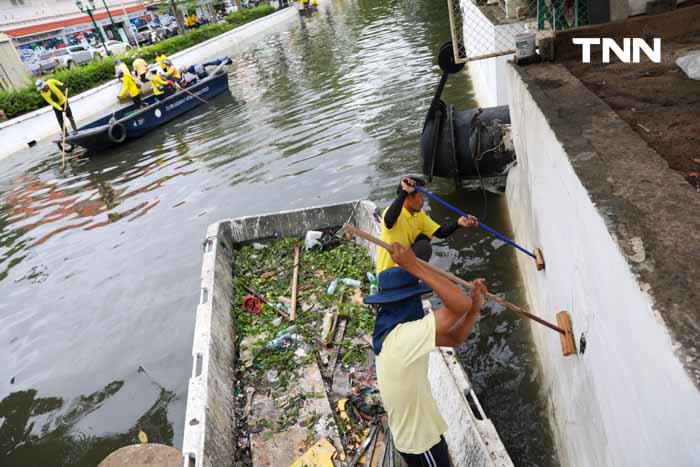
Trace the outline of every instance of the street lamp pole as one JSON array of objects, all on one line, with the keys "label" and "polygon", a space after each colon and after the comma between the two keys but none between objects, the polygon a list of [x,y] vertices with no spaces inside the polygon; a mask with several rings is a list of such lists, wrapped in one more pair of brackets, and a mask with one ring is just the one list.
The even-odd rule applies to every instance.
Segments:
[{"label": "street lamp pole", "polygon": [[125,8],[123,0],[121,0],[121,6],[123,13],[125,26],[128,30],[127,32],[131,34],[136,44],[137,48],[141,49],[140,48],[140,44],[138,38],[138,34],[134,32],[133,28],[132,30],[132,25],[128,16],[126,8]]},{"label": "street lamp pole", "polygon": [[91,20],[99,38],[105,51],[106,56],[108,56],[109,52],[104,41],[104,38],[101,31],[98,27],[92,13],[95,8],[94,0],[88,0],[88,5],[83,5],[82,0],[76,0],[76,5],[81,12],[87,13]]},{"label": "street lamp pole", "polygon": [[118,31],[110,12],[110,11],[106,3],[106,0],[102,0],[104,6],[110,20],[111,24],[112,25],[114,34],[118,34]]}]

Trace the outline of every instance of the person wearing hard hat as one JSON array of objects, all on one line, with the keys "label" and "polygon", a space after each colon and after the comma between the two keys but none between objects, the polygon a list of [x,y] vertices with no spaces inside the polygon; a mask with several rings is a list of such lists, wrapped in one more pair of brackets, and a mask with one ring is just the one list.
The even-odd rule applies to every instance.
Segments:
[{"label": "person wearing hard hat", "polygon": [[132,65],[135,76],[142,82],[140,83],[146,83],[148,80],[146,76],[148,68],[147,62],[142,58],[138,57],[133,61]]},{"label": "person wearing hard hat", "polygon": [[147,76],[151,83],[154,96],[155,96],[157,101],[159,101],[171,94],[172,88],[169,82],[157,73],[152,71],[148,70]]},{"label": "person wearing hard hat", "polygon": [[127,74],[130,74],[130,71],[127,65],[117,58],[114,63],[115,69],[115,73],[117,73],[120,69],[123,73]]},{"label": "person wearing hard hat", "polygon": [[36,88],[47,103],[51,105],[62,132],[64,129],[64,124],[63,113],[65,104],[65,114],[69,121],[74,132],[78,132],[70,106],[66,102],[66,98],[59,88],[64,86],[63,83],[55,79],[48,79],[45,81],[40,79],[36,81]]},{"label": "person wearing hard hat", "polygon": [[122,83],[122,88],[118,95],[118,98],[122,98],[128,93],[131,97],[135,106],[138,108],[141,108],[146,106],[141,100],[139,87],[135,80],[130,73],[126,73],[122,70],[117,70],[117,77]]},{"label": "person wearing hard hat", "polygon": [[166,71],[167,69],[167,65],[165,65],[165,61],[167,60],[167,56],[164,54],[160,54],[162,55],[158,55],[155,60],[160,66],[160,68],[162,71]]},{"label": "person wearing hard hat", "polygon": [[180,70],[176,67],[170,59],[165,59],[164,63],[167,67],[165,71],[167,79],[175,82],[179,83],[181,76]]}]

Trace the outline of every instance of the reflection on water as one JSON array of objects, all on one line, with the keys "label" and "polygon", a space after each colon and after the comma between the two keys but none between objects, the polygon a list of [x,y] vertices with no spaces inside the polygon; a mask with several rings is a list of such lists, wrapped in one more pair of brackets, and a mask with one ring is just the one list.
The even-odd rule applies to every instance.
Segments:
[{"label": "reflection on water", "polygon": [[[146,432],[150,443],[172,444],[173,432],[167,421],[167,407],[174,397],[174,393],[161,388],[157,400],[146,412],[141,415],[133,426],[124,432],[110,435],[96,436],[74,433],[77,424],[102,407],[107,399],[116,395],[124,386],[124,381],[113,381],[99,391],[86,396],[81,396],[69,404],[65,404],[62,398],[54,397],[38,398],[36,390],[26,390],[11,393],[0,402],[0,417],[3,421],[0,431],[0,452],[3,456],[3,465],[30,467],[35,466],[58,465],[81,467],[94,467],[113,451],[125,445],[139,443],[138,435],[140,431]],[[40,430],[35,430],[37,421],[43,422]],[[44,463],[51,458],[51,464]]]},{"label": "reflection on water", "polygon": [[[47,142],[0,161],[0,350],[4,356],[0,376],[2,430],[0,464],[19,465],[93,465],[111,449],[132,442],[139,426],[153,439],[180,446],[201,261],[201,244],[207,225],[221,219],[368,197],[386,205],[392,197],[399,175],[420,170],[418,139],[426,109],[439,80],[434,53],[450,37],[445,3],[428,0],[326,0],[317,14],[290,25],[289,31],[261,36],[255,48],[235,57],[229,76],[232,91],[132,143],[89,160],[75,152],[62,174],[59,153]],[[523,443],[523,423],[536,428],[529,438],[549,439],[541,411],[527,328],[494,308],[489,310],[462,359],[513,457],[522,465],[546,465],[553,449],[545,442]],[[439,260],[468,277],[475,272],[488,278],[494,291],[516,298],[521,288],[513,257],[489,238],[442,241]],[[472,107],[466,74],[451,78],[442,97],[462,110]],[[479,194],[454,193],[449,200],[465,209],[482,200]],[[450,193],[451,187],[434,185],[437,194]],[[436,217],[453,217],[434,208]],[[496,198],[488,211],[498,212]]]}]

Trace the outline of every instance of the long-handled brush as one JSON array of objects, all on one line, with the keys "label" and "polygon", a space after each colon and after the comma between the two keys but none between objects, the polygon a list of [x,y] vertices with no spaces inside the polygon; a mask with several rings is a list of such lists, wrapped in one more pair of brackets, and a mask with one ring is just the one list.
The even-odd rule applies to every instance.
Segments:
[{"label": "long-handled brush", "polygon": [[[547,327],[559,333],[561,342],[563,355],[567,356],[575,353],[575,348],[570,319],[566,311],[557,312],[557,326],[529,312],[524,309],[505,300],[491,293],[487,293],[486,297],[490,300],[501,305],[522,316]],[[374,244],[382,247],[391,253],[392,249],[391,245],[349,224],[344,224],[345,231]],[[473,283],[466,281],[427,262],[417,258],[418,262],[435,272],[445,277],[454,283],[463,285],[471,290],[475,287]]]},{"label": "long-handled brush", "polygon": [[[532,252],[519,245],[515,242],[481,222],[477,225],[503,241],[519,250],[534,259],[536,263],[537,270],[541,270],[545,269],[545,264],[542,252],[539,248],[535,248]],[[461,216],[468,217],[472,217],[453,205],[424,189],[418,186],[413,186],[417,190]]]}]

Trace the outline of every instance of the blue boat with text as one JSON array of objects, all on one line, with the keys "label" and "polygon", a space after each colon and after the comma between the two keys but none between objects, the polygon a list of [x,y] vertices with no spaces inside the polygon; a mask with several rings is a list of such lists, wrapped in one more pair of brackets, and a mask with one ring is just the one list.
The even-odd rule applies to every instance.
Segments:
[{"label": "blue boat with text", "polygon": [[[229,89],[226,66],[232,62],[229,58],[224,58],[204,65],[216,64],[216,68],[205,77],[159,101],[152,95],[142,100],[146,106],[138,110],[134,105],[127,106],[81,127],[77,131],[66,136],[66,147],[68,152],[76,146],[80,146],[92,153],[123,144],[139,137],[192,109],[201,105]],[[61,148],[62,141],[56,140],[56,144]]]}]

